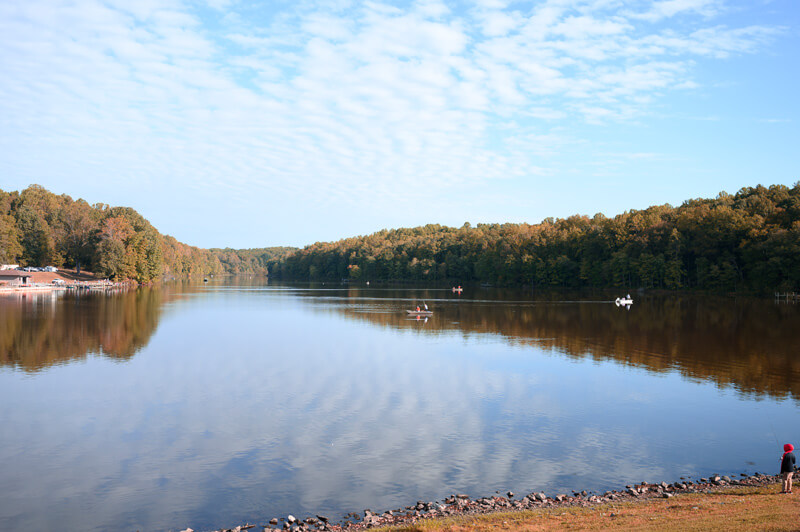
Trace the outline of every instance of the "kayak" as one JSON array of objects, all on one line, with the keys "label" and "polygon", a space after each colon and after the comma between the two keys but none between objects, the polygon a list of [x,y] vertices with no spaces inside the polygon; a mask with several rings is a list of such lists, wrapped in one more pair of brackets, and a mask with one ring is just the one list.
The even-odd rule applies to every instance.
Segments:
[{"label": "kayak", "polygon": [[424,310],[406,310],[407,314],[410,316],[430,316],[434,313],[432,311]]}]

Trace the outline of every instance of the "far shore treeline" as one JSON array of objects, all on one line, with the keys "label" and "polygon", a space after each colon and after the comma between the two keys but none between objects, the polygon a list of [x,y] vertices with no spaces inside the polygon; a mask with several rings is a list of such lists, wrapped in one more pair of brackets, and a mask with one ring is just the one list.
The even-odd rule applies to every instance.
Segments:
[{"label": "far shore treeline", "polygon": [[734,195],[720,193],[716,199],[690,199],[678,207],[663,205],[627,212],[609,219],[600,213],[591,218],[578,215],[556,220],[549,218],[538,224],[481,224],[454,228],[432,225],[410,229],[384,230],[372,235],[310,245],[271,264],[270,275],[282,278],[304,280],[405,280],[545,287],[610,287],[768,292],[800,289],[800,182],[790,188],[782,185],[744,188]]},{"label": "far shore treeline", "polygon": [[278,279],[308,281],[401,281],[493,284],[497,285],[570,288],[609,287],[763,292],[800,290],[800,182],[791,187],[782,185],[747,187],[732,195],[722,192],[714,199],[689,199],[680,206],[661,205],[642,210],[632,210],[609,219],[599,213],[591,218],[577,215],[564,219],[545,219],[541,224],[465,224],[459,228],[435,225],[406,229],[383,230],[373,234],[311,245],[301,249],[283,247],[241,250],[227,249],[203,249],[182,244],[172,237],[162,235],[134,209],[75,201],[33,185],[20,192],[0,192],[0,262],[24,265],[80,267],[111,278],[145,283],[161,279],[220,274],[267,274]]}]

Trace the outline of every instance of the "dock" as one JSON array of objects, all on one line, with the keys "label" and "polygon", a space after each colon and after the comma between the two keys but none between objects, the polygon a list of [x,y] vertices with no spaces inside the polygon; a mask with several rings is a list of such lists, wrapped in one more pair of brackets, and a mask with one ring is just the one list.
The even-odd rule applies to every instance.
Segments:
[{"label": "dock", "polygon": [[63,291],[67,289],[67,286],[51,285],[38,285],[30,284],[28,285],[4,286],[0,287],[0,294],[13,293],[42,292]]}]

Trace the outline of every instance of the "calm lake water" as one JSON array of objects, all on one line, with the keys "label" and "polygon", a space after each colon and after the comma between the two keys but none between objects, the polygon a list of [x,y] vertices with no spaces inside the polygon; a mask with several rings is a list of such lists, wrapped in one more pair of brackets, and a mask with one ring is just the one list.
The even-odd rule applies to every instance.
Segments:
[{"label": "calm lake water", "polygon": [[[800,306],[768,300],[636,295],[632,309],[616,308],[611,294],[540,293],[475,288],[458,295],[448,290],[373,287],[269,285],[260,280],[229,280],[197,285],[171,285],[122,293],[0,298],[0,530],[178,530],[190,526],[198,531],[248,522],[264,525],[271,517],[320,513],[337,520],[350,511],[393,509],[462,492],[478,498],[498,491],[562,493],[574,488],[601,491],[643,481],[675,481],[680,477],[777,471],[783,442],[800,443]],[[406,319],[404,310],[424,301],[435,313],[429,320]]]}]

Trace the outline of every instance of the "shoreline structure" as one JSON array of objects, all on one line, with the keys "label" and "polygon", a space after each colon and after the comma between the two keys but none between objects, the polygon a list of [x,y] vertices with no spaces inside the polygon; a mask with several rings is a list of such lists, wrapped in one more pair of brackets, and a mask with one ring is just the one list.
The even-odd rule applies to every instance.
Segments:
[{"label": "shoreline structure", "polygon": [[[9,284],[0,278],[0,294],[14,294],[45,293],[70,290],[105,290],[129,286],[129,283],[113,282],[107,279],[100,279],[89,273],[78,274],[73,270],[62,269],[56,272],[18,272],[14,270],[5,270],[6,277],[13,276],[30,278],[30,282],[23,284]],[[53,284],[56,280],[59,284]]]},{"label": "shoreline structure", "polygon": [[[438,502],[419,502],[406,508],[375,513],[368,509],[361,513],[349,512],[340,522],[334,522],[328,517],[320,515],[299,519],[291,515],[270,519],[268,524],[245,524],[230,528],[218,529],[214,532],[240,532],[254,528],[265,531],[278,530],[349,532],[381,527],[410,526],[429,520],[466,516],[478,516],[505,512],[598,506],[611,503],[634,502],[645,502],[656,499],[668,499],[680,494],[708,494],[739,487],[763,487],[773,485],[780,480],[780,475],[769,475],[757,472],[751,475],[743,473],[737,479],[716,474],[696,482],[684,479],[671,483],[642,483],[626,486],[625,489],[608,491],[601,494],[584,491],[548,496],[540,492],[534,492],[515,499],[515,494],[509,491],[505,496],[497,495],[474,499],[462,494],[453,494]],[[190,527],[180,532],[195,532]]]}]

